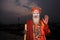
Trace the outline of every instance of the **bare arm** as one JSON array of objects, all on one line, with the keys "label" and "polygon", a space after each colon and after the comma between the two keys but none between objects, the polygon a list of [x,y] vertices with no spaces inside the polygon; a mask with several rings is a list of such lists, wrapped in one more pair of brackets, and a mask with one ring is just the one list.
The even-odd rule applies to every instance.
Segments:
[{"label": "bare arm", "polygon": [[26,36],[27,28],[27,24],[25,24],[25,30],[24,28],[25,31],[24,36],[24,40],[26,40]]}]

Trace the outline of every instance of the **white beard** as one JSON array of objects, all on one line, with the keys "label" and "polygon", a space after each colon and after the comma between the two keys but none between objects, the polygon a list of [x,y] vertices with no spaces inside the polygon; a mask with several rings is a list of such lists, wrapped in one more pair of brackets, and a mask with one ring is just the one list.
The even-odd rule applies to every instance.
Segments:
[{"label": "white beard", "polygon": [[39,14],[38,12],[38,14],[36,13],[34,14],[33,15],[33,22],[34,24],[38,24],[40,19]]},{"label": "white beard", "polygon": [[34,24],[38,24],[39,22],[39,17],[37,18],[33,18],[33,22]]}]

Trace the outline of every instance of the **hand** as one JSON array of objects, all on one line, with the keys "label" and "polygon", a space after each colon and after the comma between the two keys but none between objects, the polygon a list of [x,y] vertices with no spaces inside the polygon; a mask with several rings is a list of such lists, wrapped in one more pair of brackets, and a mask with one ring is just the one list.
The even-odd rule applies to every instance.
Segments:
[{"label": "hand", "polygon": [[43,20],[45,24],[48,24],[49,17],[47,16],[49,15],[45,15]]}]

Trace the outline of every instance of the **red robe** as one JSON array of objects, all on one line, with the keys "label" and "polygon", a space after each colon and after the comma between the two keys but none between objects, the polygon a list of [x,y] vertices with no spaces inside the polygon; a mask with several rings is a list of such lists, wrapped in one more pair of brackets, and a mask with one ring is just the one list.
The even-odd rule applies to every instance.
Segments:
[{"label": "red robe", "polygon": [[[40,20],[41,32],[40,30],[41,35],[39,39],[37,40],[46,40],[46,39],[45,35],[50,33],[50,31],[47,24],[46,26],[42,20]],[[34,40],[33,35],[33,21],[32,20],[28,20],[26,24],[27,24],[27,35],[26,40]]]}]

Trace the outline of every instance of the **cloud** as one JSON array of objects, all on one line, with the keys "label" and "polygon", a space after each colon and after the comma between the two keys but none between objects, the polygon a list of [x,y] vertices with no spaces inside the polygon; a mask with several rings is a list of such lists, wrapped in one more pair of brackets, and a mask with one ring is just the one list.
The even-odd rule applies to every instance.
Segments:
[{"label": "cloud", "polygon": [[[2,9],[5,11],[9,12],[13,12],[17,13],[21,16],[22,15],[26,15],[31,13],[31,8],[37,5],[37,4],[28,0],[19,0],[16,2],[16,0],[3,0],[2,5]],[[19,5],[15,4],[17,3],[21,5]],[[29,8],[30,8],[30,9],[29,10]]]},{"label": "cloud", "polygon": [[[2,5],[2,9],[4,12],[8,12],[8,14],[7,13],[3,13],[1,17],[2,17],[2,20],[8,17],[8,19],[6,19],[8,21],[9,18],[13,20],[11,17],[14,17],[17,16],[17,17],[23,17],[31,14],[31,8],[37,5],[35,2],[32,2],[31,0],[19,0],[17,1],[17,0],[4,0],[1,2],[1,5]],[[16,19],[13,19],[16,20],[17,18]],[[11,15],[13,15],[11,16]],[[10,21],[11,22],[11,20]],[[5,16],[4,15],[5,15]],[[3,17],[4,16],[4,17]]]}]

